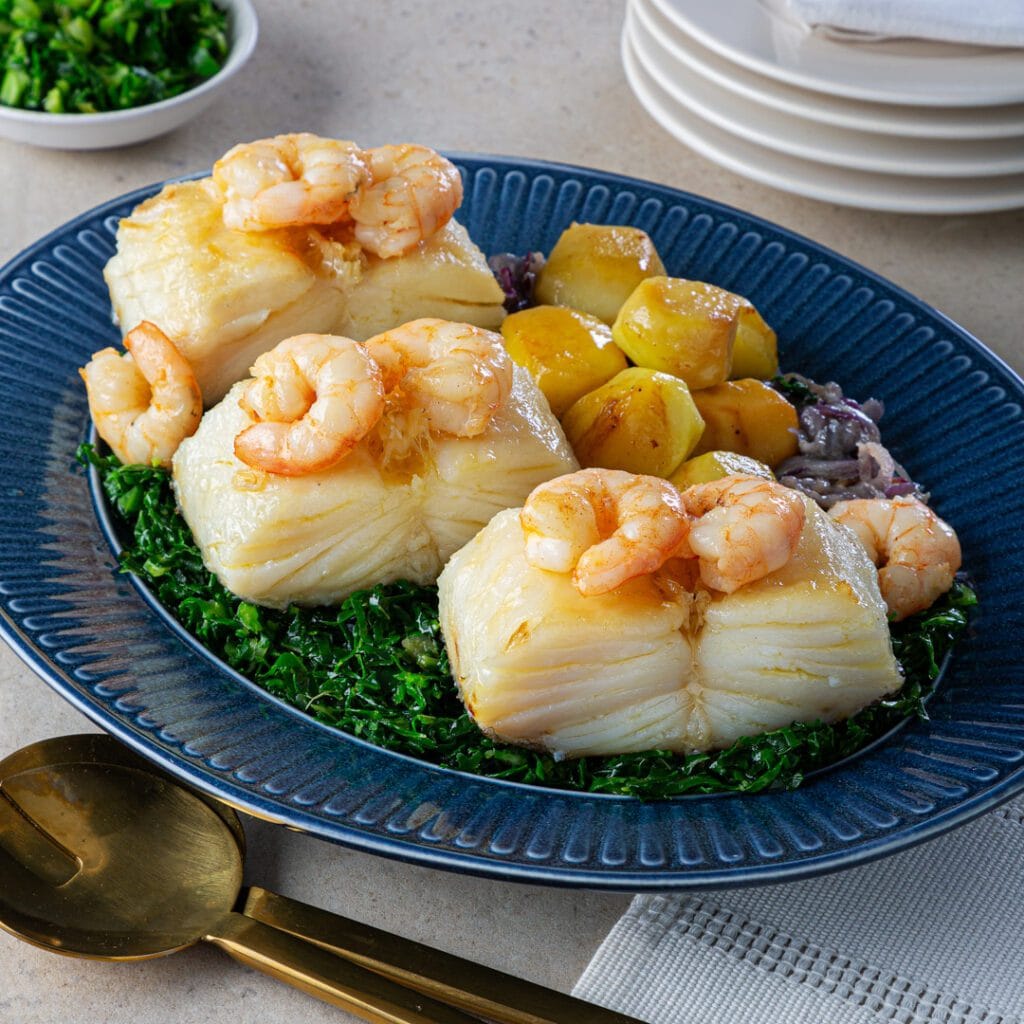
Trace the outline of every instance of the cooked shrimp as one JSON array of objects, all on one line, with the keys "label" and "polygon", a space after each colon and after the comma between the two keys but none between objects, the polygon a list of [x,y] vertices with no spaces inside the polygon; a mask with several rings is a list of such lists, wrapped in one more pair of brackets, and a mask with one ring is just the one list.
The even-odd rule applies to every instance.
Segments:
[{"label": "cooked shrimp", "polygon": [[447,223],[462,201],[462,182],[458,171],[452,163],[431,149],[418,145],[386,145],[363,152],[371,174],[369,183],[360,188],[349,204],[349,213],[354,223],[354,235],[364,248],[381,257],[388,258],[402,254],[433,234]]},{"label": "cooked shrimp", "polygon": [[352,142],[324,138],[308,133],[277,136],[235,146],[213,166],[213,179],[226,196],[222,219],[229,228],[251,231],[259,231],[298,225],[331,224],[346,218],[349,201],[359,187],[369,181],[369,169],[360,149]]},{"label": "cooked shrimp", "polygon": [[727,593],[731,593],[785,565],[795,549],[804,525],[806,511],[803,500],[796,492],[774,481],[748,475],[735,475],[691,487],[682,492],[682,501],[687,513],[695,518],[684,546],[683,555],[690,553],[700,559],[700,575],[706,586]]},{"label": "cooked shrimp", "polygon": [[830,516],[852,529],[879,570],[879,588],[891,614],[898,620],[926,609],[942,594],[949,590],[962,561],[960,545],[955,531],[923,503],[911,496],[892,499],[860,499],[838,502],[830,510]]},{"label": "cooked shrimp", "polygon": [[492,416],[508,396],[512,382],[512,364],[499,336],[476,326],[424,317],[379,334],[365,341],[366,350],[382,370],[385,390],[405,397],[413,406],[422,410],[432,430],[440,434],[463,437],[477,436],[485,430]]},{"label": "cooked shrimp", "polygon": [[610,469],[588,468],[541,484],[528,496],[519,518],[526,537],[526,558],[535,567],[558,573],[572,573],[575,587],[584,597],[607,593],[630,579],[657,571],[670,558],[674,556],[687,535],[689,522],[678,491],[665,480]]},{"label": "cooked shrimp", "polygon": [[384,412],[384,391],[380,369],[361,345],[347,338],[327,335],[306,334],[289,338],[258,358],[252,368],[253,377],[239,403],[259,421],[239,433],[234,444],[235,455],[252,468],[283,476],[301,476],[328,468],[345,457],[374,426]]},{"label": "cooked shrimp", "polygon": [[167,336],[151,322],[143,321],[127,334],[124,343],[129,352],[122,354],[110,347],[95,353],[88,365],[79,371],[86,386],[90,411],[98,433],[123,463],[157,464],[168,467],[179,443],[197,430],[202,413],[202,395],[191,366]]}]

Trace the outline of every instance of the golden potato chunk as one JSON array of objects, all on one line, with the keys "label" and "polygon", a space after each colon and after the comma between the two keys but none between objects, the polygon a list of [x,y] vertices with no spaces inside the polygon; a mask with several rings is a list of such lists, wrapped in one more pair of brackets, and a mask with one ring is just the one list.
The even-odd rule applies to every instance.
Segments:
[{"label": "golden potato chunk", "polygon": [[535,294],[539,303],[572,307],[589,313],[611,325],[622,304],[643,279],[665,273],[664,266],[649,236],[641,229],[625,226],[574,223],[563,232],[538,276]]},{"label": "golden potato chunk", "polygon": [[772,467],[797,452],[796,430],[798,422],[795,408],[780,394],[762,381],[749,379],[722,383],[695,393],[693,398],[706,424],[705,430],[693,454],[698,455],[711,451],[724,450],[751,457]]},{"label": "golden potato chunk", "polygon": [[767,324],[755,308],[751,305],[740,310],[732,356],[732,367],[730,375],[731,379],[752,378],[767,380],[779,373],[776,334]]},{"label": "golden potato chunk", "polygon": [[562,418],[563,429],[581,465],[620,469],[635,473],[666,477],[690,454],[704,430],[704,424],[686,384],[678,378],[645,368],[634,367],[622,371],[604,385],[579,399]]},{"label": "golden potato chunk", "polygon": [[711,451],[686,460],[668,478],[680,491],[697,484],[706,483],[732,475],[752,475],[774,480],[774,475],[769,467],[756,459],[730,451]]},{"label": "golden potato chunk", "polygon": [[729,378],[740,311],[750,305],[746,299],[709,283],[659,276],[642,281],[622,306],[612,328],[613,339],[632,361],[638,365],[672,374],[684,380],[694,390],[711,387]]},{"label": "golden potato chunk", "polygon": [[579,398],[605,383],[628,366],[626,357],[613,342],[609,326],[595,317],[567,307],[537,306],[506,316],[501,328],[506,348],[514,361],[528,370],[547,399],[554,414],[559,417]]}]

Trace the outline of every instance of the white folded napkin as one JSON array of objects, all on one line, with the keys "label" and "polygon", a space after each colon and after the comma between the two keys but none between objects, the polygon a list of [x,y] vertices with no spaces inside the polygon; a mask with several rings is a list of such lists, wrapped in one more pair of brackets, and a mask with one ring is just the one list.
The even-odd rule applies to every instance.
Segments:
[{"label": "white folded napkin", "polygon": [[[866,34],[868,38],[921,38],[991,46],[1024,47],[1024,0],[781,0],[791,15],[809,29],[818,28]],[[780,0],[774,0],[768,5],[779,10]]]},{"label": "white folded napkin", "polygon": [[1019,1024],[1024,1018],[1024,798],[1019,798],[951,834],[867,865],[801,882],[685,895],[637,896],[603,943],[573,990],[576,996],[657,1024]]}]

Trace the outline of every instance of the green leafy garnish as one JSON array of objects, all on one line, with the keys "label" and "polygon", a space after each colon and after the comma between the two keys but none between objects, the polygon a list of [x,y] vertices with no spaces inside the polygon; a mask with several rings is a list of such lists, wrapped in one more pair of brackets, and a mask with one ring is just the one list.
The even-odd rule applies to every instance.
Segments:
[{"label": "green leafy garnish", "polygon": [[0,104],[53,113],[91,113],[136,107],[172,97],[215,75],[223,65],[229,52],[227,14],[211,0],[0,0]]},{"label": "green leafy garnish", "polygon": [[133,534],[121,557],[121,569],[138,575],[193,636],[243,675],[319,720],[385,748],[406,753],[448,768],[530,784],[654,799],[690,794],[749,792],[798,786],[808,772],[827,766],[859,750],[909,716],[925,714],[924,703],[945,656],[967,628],[967,610],[977,601],[971,588],[960,581],[928,611],[892,626],[893,646],[907,676],[903,689],[842,722],[798,724],[739,741],[723,751],[685,756],[662,751],[558,761],[548,755],[496,742],[481,734],[461,704],[451,675],[437,616],[437,589],[399,581],[350,595],[339,607],[312,609],[292,607],[279,611],[255,606],[232,595],[206,568],[188,528],[176,510],[168,472],[157,468],[121,465],[114,456],[101,457],[89,444],[81,446],[79,460],[98,469],[107,498]]},{"label": "green leafy garnish", "polygon": [[794,406],[799,410],[807,405],[817,403],[818,397],[810,388],[805,380],[798,375],[792,374],[778,374],[769,381],[770,386],[780,393]]}]

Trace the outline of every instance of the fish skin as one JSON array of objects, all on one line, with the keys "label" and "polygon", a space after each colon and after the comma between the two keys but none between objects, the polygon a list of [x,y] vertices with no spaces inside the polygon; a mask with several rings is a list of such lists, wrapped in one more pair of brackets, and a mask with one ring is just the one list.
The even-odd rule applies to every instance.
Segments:
[{"label": "fish skin", "polygon": [[361,341],[382,330],[426,315],[495,327],[502,321],[504,296],[480,251],[454,219],[407,254],[386,261],[363,252],[359,245],[312,227],[251,232],[230,229],[223,224],[221,195],[210,178],[171,184],[138,206],[118,226],[116,252],[103,269],[116,320],[124,334],[145,319],[160,326],[194,367],[207,408],[217,403],[234,383],[246,377],[255,359],[282,340],[300,333],[334,333]]}]

